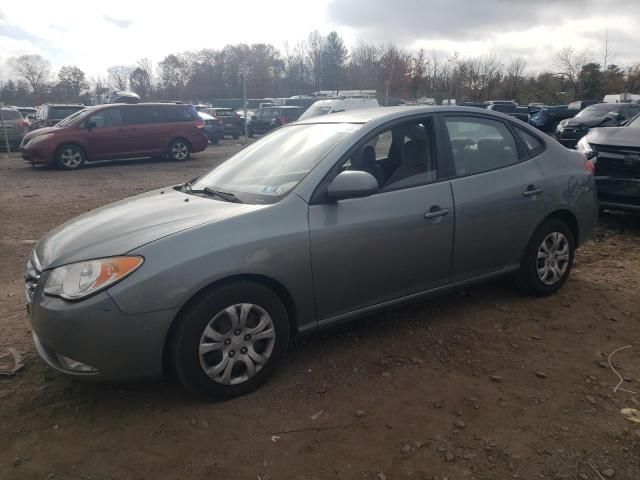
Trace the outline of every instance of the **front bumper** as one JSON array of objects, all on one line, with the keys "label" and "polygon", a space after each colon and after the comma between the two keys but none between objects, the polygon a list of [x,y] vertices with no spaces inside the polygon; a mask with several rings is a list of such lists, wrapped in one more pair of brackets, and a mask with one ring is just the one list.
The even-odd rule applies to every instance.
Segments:
[{"label": "front bumper", "polygon": [[640,179],[626,179],[610,177],[595,177],[596,182],[600,207],[613,210],[640,212]]},{"label": "front bumper", "polygon": [[[132,315],[122,313],[107,292],[101,292],[82,301],[70,302],[43,294],[40,287],[35,288],[29,308],[35,344],[41,357],[53,368],[69,376],[91,380],[121,381],[160,377],[163,373],[163,352],[168,330],[178,310],[175,309]],[[75,362],[90,366],[92,370],[76,370],[68,367]],[[42,286],[46,281],[47,272],[43,272],[40,282]]]}]

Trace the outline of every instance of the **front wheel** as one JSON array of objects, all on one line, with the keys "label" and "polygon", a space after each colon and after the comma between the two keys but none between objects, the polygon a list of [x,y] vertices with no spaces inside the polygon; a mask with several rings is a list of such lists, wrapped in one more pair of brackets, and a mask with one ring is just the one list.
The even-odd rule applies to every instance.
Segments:
[{"label": "front wheel", "polygon": [[272,375],[286,351],[289,340],[289,320],[286,309],[278,297],[271,290],[260,284],[249,282],[237,282],[211,290],[198,298],[181,316],[173,337],[173,364],[178,377],[185,387],[203,397],[211,399],[225,399],[245,394],[258,388]]},{"label": "front wheel", "polygon": [[575,241],[572,231],[564,221],[554,218],[549,218],[536,231],[530,240],[521,261],[521,266],[516,276],[516,284],[519,290],[525,293],[537,296],[545,296],[555,293],[566,281],[570,273],[573,263],[575,251]]},{"label": "front wheel", "polygon": [[85,163],[86,159],[85,153],[83,149],[77,145],[71,144],[61,145],[56,154],[56,164],[58,168],[66,170],[75,170],[83,167]]},{"label": "front wheel", "polygon": [[177,161],[183,161],[187,160],[190,156],[191,152],[190,146],[185,140],[179,139],[171,141],[167,154],[170,160]]}]

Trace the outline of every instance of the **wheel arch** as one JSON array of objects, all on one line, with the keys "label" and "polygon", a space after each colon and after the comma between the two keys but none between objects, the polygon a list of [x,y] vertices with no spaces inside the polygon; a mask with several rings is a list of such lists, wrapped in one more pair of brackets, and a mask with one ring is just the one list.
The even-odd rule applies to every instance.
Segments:
[{"label": "wheel arch", "polygon": [[172,368],[170,364],[171,358],[170,352],[174,334],[182,314],[192,303],[202,296],[217,288],[234,283],[247,282],[251,282],[259,284],[268,288],[277,295],[284,305],[290,320],[290,334],[293,338],[298,333],[297,308],[293,299],[287,288],[280,282],[268,276],[256,274],[238,274],[222,279],[217,280],[205,286],[195,293],[186,301],[175,315],[165,338],[162,355],[162,364],[163,372],[166,373]]},{"label": "wheel arch", "polygon": [[180,140],[184,142],[189,146],[190,150],[193,150],[193,146],[191,141],[185,136],[184,136],[179,135],[174,137],[170,138],[167,144],[167,151],[168,151],[172,143],[176,141]]},{"label": "wheel arch", "polygon": [[581,243],[580,232],[580,228],[579,223],[575,214],[567,209],[558,209],[553,212],[546,217],[540,225],[545,221],[550,218],[554,218],[558,219],[562,221],[568,225],[573,235],[576,246]]}]

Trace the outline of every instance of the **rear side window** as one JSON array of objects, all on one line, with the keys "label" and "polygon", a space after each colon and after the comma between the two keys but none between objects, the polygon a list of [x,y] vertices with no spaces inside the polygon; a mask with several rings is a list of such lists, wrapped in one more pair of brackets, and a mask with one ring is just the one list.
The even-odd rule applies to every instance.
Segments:
[{"label": "rear side window", "polygon": [[185,106],[178,105],[174,106],[170,106],[162,107],[163,112],[162,113],[165,122],[183,122],[196,120],[198,118],[197,113],[194,106]]},{"label": "rear side window", "polygon": [[123,114],[123,122],[127,125],[136,125],[143,124],[158,123],[164,121],[158,108],[144,106],[146,107],[125,107]]},{"label": "rear side window", "polygon": [[76,112],[80,110],[84,109],[84,106],[80,106],[78,107],[50,107],[49,117],[53,119],[63,119]]},{"label": "rear side window", "polygon": [[454,163],[457,176],[465,176],[508,166],[519,162],[517,147],[515,139],[505,124],[495,120],[477,117],[459,117],[447,116],[445,120],[450,140]]},{"label": "rear side window", "polygon": [[262,118],[268,119],[277,118],[278,118],[280,113],[278,109],[265,109],[262,114]]},{"label": "rear side window", "polygon": [[544,145],[542,141],[537,138],[533,135],[519,128],[516,128],[517,135],[518,135],[524,144],[528,153],[533,156],[534,156],[540,153],[544,150]]},{"label": "rear side window", "polygon": [[226,110],[216,110],[215,112],[215,116],[226,117],[231,117],[232,115],[232,111]]},{"label": "rear side window", "polygon": [[2,109],[2,115],[4,120],[18,120],[22,119],[21,113],[16,110],[8,109]]}]

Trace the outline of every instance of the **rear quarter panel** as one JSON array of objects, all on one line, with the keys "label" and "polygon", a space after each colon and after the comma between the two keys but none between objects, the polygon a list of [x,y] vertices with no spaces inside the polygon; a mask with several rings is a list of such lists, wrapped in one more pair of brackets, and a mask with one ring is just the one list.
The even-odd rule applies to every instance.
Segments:
[{"label": "rear quarter panel", "polygon": [[590,238],[597,222],[598,214],[598,204],[594,178],[584,166],[585,158],[581,153],[566,148],[552,140],[547,140],[547,149],[535,159],[547,179],[546,204],[547,215],[559,210],[568,210],[576,217],[579,230],[579,236],[576,240],[579,246]]}]

